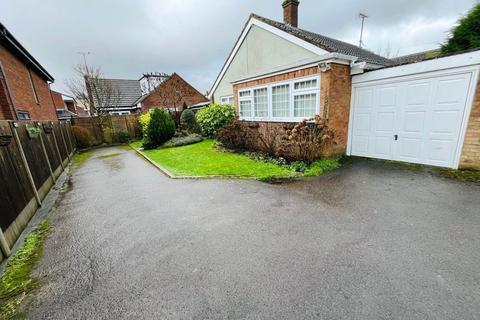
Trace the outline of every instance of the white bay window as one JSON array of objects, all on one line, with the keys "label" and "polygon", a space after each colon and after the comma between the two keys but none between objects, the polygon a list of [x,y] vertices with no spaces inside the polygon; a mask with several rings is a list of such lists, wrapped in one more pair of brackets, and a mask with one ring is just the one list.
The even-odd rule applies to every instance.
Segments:
[{"label": "white bay window", "polygon": [[320,112],[319,94],[320,96],[319,76],[307,78],[297,79],[279,83],[273,83],[266,85],[249,89],[240,90],[238,93],[240,118],[246,120],[269,121],[298,121],[307,118],[311,118]]}]

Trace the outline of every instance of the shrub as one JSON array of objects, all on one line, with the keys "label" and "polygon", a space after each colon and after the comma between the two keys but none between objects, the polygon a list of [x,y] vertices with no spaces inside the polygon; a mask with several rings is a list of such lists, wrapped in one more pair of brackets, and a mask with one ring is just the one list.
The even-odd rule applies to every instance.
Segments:
[{"label": "shrub", "polygon": [[130,139],[130,137],[128,133],[122,130],[121,130],[116,133],[116,135],[117,141],[121,143],[127,143]]},{"label": "shrub", "polygon": [[103,131],[103,142],[107,144],[112,144],[113,142],[113,137],[114,133],[112,128],[110,127],[104,127],[102,131]]},{"label": "shrub", "polygon": [[146,138],[144,140],[143,145],[145,149],[150,149],[157,148],[170,139],[174,136],[176,127],[175,128],[175,123],[169,113],[163,109],[155,108],[152,113],[150,121],[148,125]]},{"label": "shrub", "polygon": [[93,144],[93,140],[92,136],[88,130],[82,127],[78,126],[72,126],[72,130],[78,147],[83,148],[87,148],[92,146]]},{"label": "shrub", "polygon": [[297,160],[306,162],[307,164],[311,164],[320,157],[327,147],[333,144],[334,132],[328,125],[328,121],[319,116],[315,116],[313,124],[305,120],[295,125],[293,129],[287,131],[286,137],[282,139],[282,141],[278,155],[286,157],[290,160]]},{"label": "shrub", "polygon": [[188,130],[193,131],[195,130],[197,125],[194,112],[192,110],[186,109],[181,113],[180,121],[181,125]]},{"label": "shrub", "polygon": [[147,112],[147,113],[141,115],[138,119],[142,133],[143,138],[147,138],[146,137],[148,131],[148,127],[151,117],[151,112]]},{"label": "shrub", "polygon": [[235,119],[235,113],[234,108],[230,106],[225,104],[212,104],[200,110],[196,115],[196,119],[199,126],[203,135],[211,137],[215,136],[218,130]]},{"label": "shrub", "polygon": [[217,140],[221,143],[224,148],[235,150],[242,150],[246,149],[246,138],[248,129],[245,123],[239,120],[234,120],[234,121],[219,129],[217,133]]},{"label": "shrub", "polygon": [[165,147],[176,147],[189,145],[197,143],[203,141],[203,137],[201,135],[197,134],[190,134],[192,135],[185,136],[175,137],[168,141],[162,146]]}]

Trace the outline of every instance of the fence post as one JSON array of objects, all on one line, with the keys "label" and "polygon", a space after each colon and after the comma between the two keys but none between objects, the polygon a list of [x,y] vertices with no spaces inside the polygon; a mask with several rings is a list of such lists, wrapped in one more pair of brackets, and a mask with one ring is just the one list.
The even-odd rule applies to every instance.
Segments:
[{"label": "fence post", "polygon": [[62,123],[60,120],[59,124],[60,126],[60,130],[62,138],[67,154],[67,157],[70,161],[70,156],[66,142],[63,132],[62,128],[61,130]]},{"label": "fence post", "polygon": [[[53,172],[50,162],[45,146],[44,141],[42,135],[43,129],[42,131],[39,135],[42,148],[45,158],[47,162],[51,177],[52,177],[54,184],[56,181],[56,179]],[[39,121],[38,125],[40,128],[41,123]]]},{"label": "fence post", "polygon": [[[72,142],[70,138],[69,130],[70,129],[66,128],[67,132],[66,130],[67,138],[68,142],[72,150],[73,151],[69,154],[73,155],[74,151],[74,148]],[[66,126],[68,127],[68,122],[66,122]]]},{"label": "fence post", "polygon": [[54,128],[53,126],[53,122],[51,122],[52,128],[52,133],[54,140],[57,153],[57,154],[59,158],[61,167],[62,167],[62,172],[65,168],[63,164],[63,160],[60,153],[57,140],[55,134]]},{"label": "fence post", "polygon": [[4,235],[3,230],[2,231],[0,227],[0,246],[3,253],[6,257],[9,257],[11,253],[11,250],[8,244]]},{"label": "fence post", "polygon": [[12,131],[19,150],[20,154],[28,176],[32,189],[34,192],[35,197],[39,206],[43,205],[42,204],[32,175],[25,155],[16,128],[18,127],[18,123],[12,121],[11,125]]}]

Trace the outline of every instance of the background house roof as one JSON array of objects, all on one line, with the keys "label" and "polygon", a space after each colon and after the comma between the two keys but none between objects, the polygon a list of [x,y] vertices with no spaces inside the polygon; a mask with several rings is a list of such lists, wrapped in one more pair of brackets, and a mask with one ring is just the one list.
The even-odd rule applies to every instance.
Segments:
[{"label": "background house roof", "polygon": [[361,61],[365,61],[369,63],[385,66],[393,64],[391,60],[352,44],[311,32],[298,28],[254,14],[250,16],[301,39],[320,48],[329,52],[336,52],[357,57]]},{"label": "background house roof", "polygon": [[10,50],[25,63],[40,75],[44,79],[53,83],[54,79],[40,64],[20,43],[8,30],[1,22],[0,25],[0,43]]},{"label": "background house roof", "polygon": [[102,83],[106,86],[110,86],[114,90],[119,93],[119,99],[117,105],[110,107],[135,107],[137,101],[142,95],[140,84],[141,83],[137,80],[113,79],[99,79],[100,86]]},{"label": "background house roof", "polygon": [[433,49],[435,50],[430,50],[411,54],[398,57],[394,58],[391,59],[394,64],[397,65],[411,63],[420,62],[429,59],[437,57],[441,55],[441,50],[439,49]]}]

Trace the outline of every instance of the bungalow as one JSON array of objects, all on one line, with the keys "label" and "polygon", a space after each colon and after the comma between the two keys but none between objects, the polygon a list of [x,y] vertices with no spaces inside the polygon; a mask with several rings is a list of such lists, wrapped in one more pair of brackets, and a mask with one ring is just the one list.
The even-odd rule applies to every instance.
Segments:
[{"label": "bungalow", "polygon": [[53,83],[54,79],[40,64],[20,43],[6,28],[3,24],[0,23],[0,120],[57,120],[56,110],[50,92],[50,83]]},{"label": "bungalow", "polygon": [[138,99],[137,103],[141,108],[142,112],[145,112],[154,107],[164,107],[171,111],[181,111],[184,105],[188,107],[196,110],[206,105],[210,102],[206,97],[176,73],[174,73],[167,77],[152,90]]},{"label": "bungalow", "polygon": [[480,50],[446,57],[439,57],[437,52],[424,53],[389,59],[354,45],[298,28],[298,0],[285,0],[283,4],[284,22],[277,22],[252,13],[210,91],[209,98],[215,101],[232,102],[240,119],[255,122],[260,126],[267,124],[281,127],[319,114],[327,119],[336,133],[333,153],[402,161],[453,168],[464,167],[480,168],[480,94],[475,95],[480,64]]},{"label": "bungalow", "polygon": [[[152,73],[150,74],[145,74],[138,80],[116,79],[99,79],[95,80],[95,85],[102,88],[98,91],[102,94],[112,96],[107,99],[111,105],[105,106],[103,110],[113,115],[124,115],[145,112],[155,107],[162,107],[172,111],[181,111],[184,105],[194,108],[208,104],[209,100],[175,72],[171,76],[161,73]],[[93,96],[94,104],[96,99]]]}]

